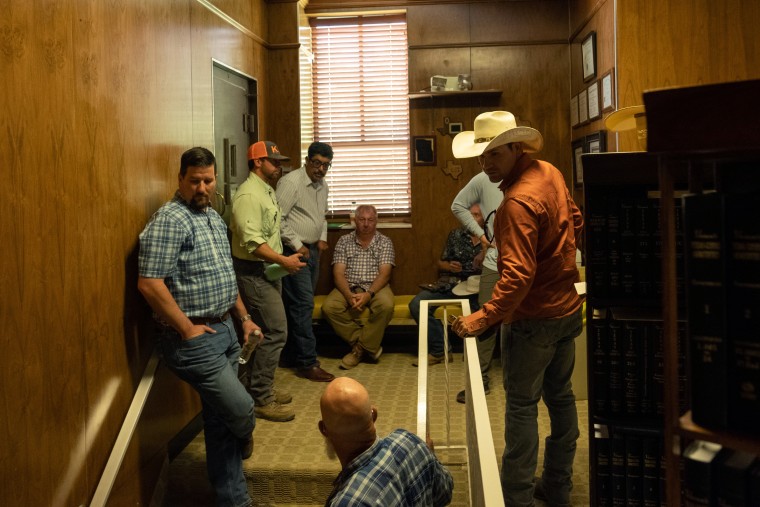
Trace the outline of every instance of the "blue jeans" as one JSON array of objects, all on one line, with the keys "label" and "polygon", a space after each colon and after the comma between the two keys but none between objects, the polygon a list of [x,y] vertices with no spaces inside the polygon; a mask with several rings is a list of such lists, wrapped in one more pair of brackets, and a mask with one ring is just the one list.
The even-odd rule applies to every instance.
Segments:
[{"label": "blue jeans", "polygon": [[537,404],[542,397],[548,409],[551,423],[551,434],[545,438],[544,466],[542,477],[550,503],[569,503],[573,462],[576,450],[576,441],[579,435],[577,411],[571,381],[575,358],[575,339],[582,331],[582,309],[573,314],[559,319],[524,320],[502,325],[501,330],[502,360],[504,375],[504,385],[507,395],[505,434],[506,445],[502,460],[501,482],[506,506],[533,506],[533,480],[536,469],[538,449]]},{"label": "blue jeans", "polygon": [[[282,352],[283,359],[287,362],[300,369],[304,369],[319,365],[316,349],[316,338],[314,334],[312,317],[314,306],[314,294],[319,274],[319,251],[316,244],[309,246],[310,257],[302,260],[307,264],[296,273],[282,278],[283,300],[287,317],[288,335],[286,345]],[[296,252],[285,246],[284,255],[291,255]]]},{"label": "blue jeans", "polygon": [[241,440],[249,438],[255,425],[253,401],[238,379],[237,370],[240,348],[232,320],[228,318],[225,322],[211,325],[216,333],[207,333],[189,340],[182,340],[178,333],[171,328],[162,328],[158,348],[167,367],[199,393],[202,403],[208,476],[216,492],[217,505],[221,507],[243,507],[251,504],[242,465]]},{"label": "blue jeans", "polygon": [[[429,354],[439,357],[444,355],[444,346],[443,325],[441,321],[434,316],[438,306],[429,305],[428,314],[428,348]],[[457,296],[450,291],[442,292],[435,292],[424,290],[417,294],[409,304],[409,309],[415,321],[418,325],[420,321],[420,305],[422,300],[431,300],[462,299],[462,296]],[[478,294],[467,295],[472,313],[479,308],[478,303]]]},{"label": "blue jeans", "polygon": [[243,382],[251,394],[257,406],[264,406],[274,401],[273,387],[275,372],[279,362],[280,355],[287,338],[287,321],[281,295],[282,285],[281,280],[270,282],[263,277],[263,263],[250,263],[233,257],[233,262],[240,296],[256,324],[260,326],[265,338],[254,351],[251,359],[244,367],[246,371]]}]

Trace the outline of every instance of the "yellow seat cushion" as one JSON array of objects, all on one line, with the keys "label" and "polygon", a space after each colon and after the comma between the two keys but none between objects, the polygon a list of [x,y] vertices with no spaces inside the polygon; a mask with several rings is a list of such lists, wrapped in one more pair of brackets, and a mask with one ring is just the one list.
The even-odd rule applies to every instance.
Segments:
[{"label": "yellow seat cushion", "polygon": [[[416,325],[409,310],[409,304],[415,296],[413,295],[394,295],[394,312],[390,325]],[[324,317],[322,313],[322,305],[327,295],[318,295],[314,297],[314,303],[313,320],[322,320]],[[448,305],[448,313],[458,316],[461,315],[461,307],[458,305]],[[443,305],[437,309],[435,314],[437,318],[442,318],[443,312]],[[366,310],[362,317],[368,317],[368,310]]]}]

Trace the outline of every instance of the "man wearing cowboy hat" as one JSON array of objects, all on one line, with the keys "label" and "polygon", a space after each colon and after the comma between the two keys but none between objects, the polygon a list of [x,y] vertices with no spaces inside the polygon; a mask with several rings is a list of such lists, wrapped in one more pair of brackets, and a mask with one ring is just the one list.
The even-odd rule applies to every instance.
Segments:
[{"label": "man wearing cowboy hat", "polygon": [[507,399],[505,433],[506,445],[502,461],[501,481],[506,504],[512,506],[532,506],[538,448],[537,403],[542,396],[551,418],[551,433],[546,439],[543,474],[535,484],[535,495],[546,499],[550,505],[569,505],[573,461],[579,432],[575,398],[571,384],[575,355],[574,338],[582,332],[582,299],[573,287],[580,277],[575,262],[576,244],[580,239],[583,221],[559,170],[549,163],[531,158],[528,154],[542,149],[543,138],[537,130],[517,125],[513,114],[503,111],[482,113],[475,119],[474,130],[458,134],[453,141],[453,153],[456,158],[477,157],[484,171],[492,182],[499,182],[505,198],[495,214],[494,233],[498,256],[497,266],[500,278],[496,284],[490,301],[473,314],[457,319],[452,328],[461,336],[477,336],[496,323],[501,323],[502,362]]}]

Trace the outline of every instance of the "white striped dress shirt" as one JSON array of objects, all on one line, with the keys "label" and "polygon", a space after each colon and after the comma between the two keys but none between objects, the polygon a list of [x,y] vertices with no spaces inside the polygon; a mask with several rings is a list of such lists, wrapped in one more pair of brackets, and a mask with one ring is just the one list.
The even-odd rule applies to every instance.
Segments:
[{"label": "white striped dress shirt", "polygon": [[312,182],[303,166],[283,176],[278,183],[276,193],[278,202],[282,211],[281,233],[282,241],[296,251],[304,244],[313,244],[320,240],[327,241],[327,223],[325,217],[327,210],[328,186],[325,180]]}]

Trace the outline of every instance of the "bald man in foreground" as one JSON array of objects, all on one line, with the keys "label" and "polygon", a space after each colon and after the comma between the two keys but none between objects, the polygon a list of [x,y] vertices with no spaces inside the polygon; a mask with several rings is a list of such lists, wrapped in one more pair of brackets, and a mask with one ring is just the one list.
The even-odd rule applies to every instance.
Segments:
[{"label": "bald man in foreground", "polygon": [[453,481],[449,472],[437,459],[426,443],[414,434],[399,428],[384,438],[378,440],[374,423],[377,418],[377,408],[371,405],[368,392],[359,382],[347,377],[339,377],[328,385],[320,400],[322,419],[317,426],[326,439],[328,456],[339,459],[343,469],[334,482],[334,488],[326,503],[328,507],[345,506],[446,506],[452,499]]}]

